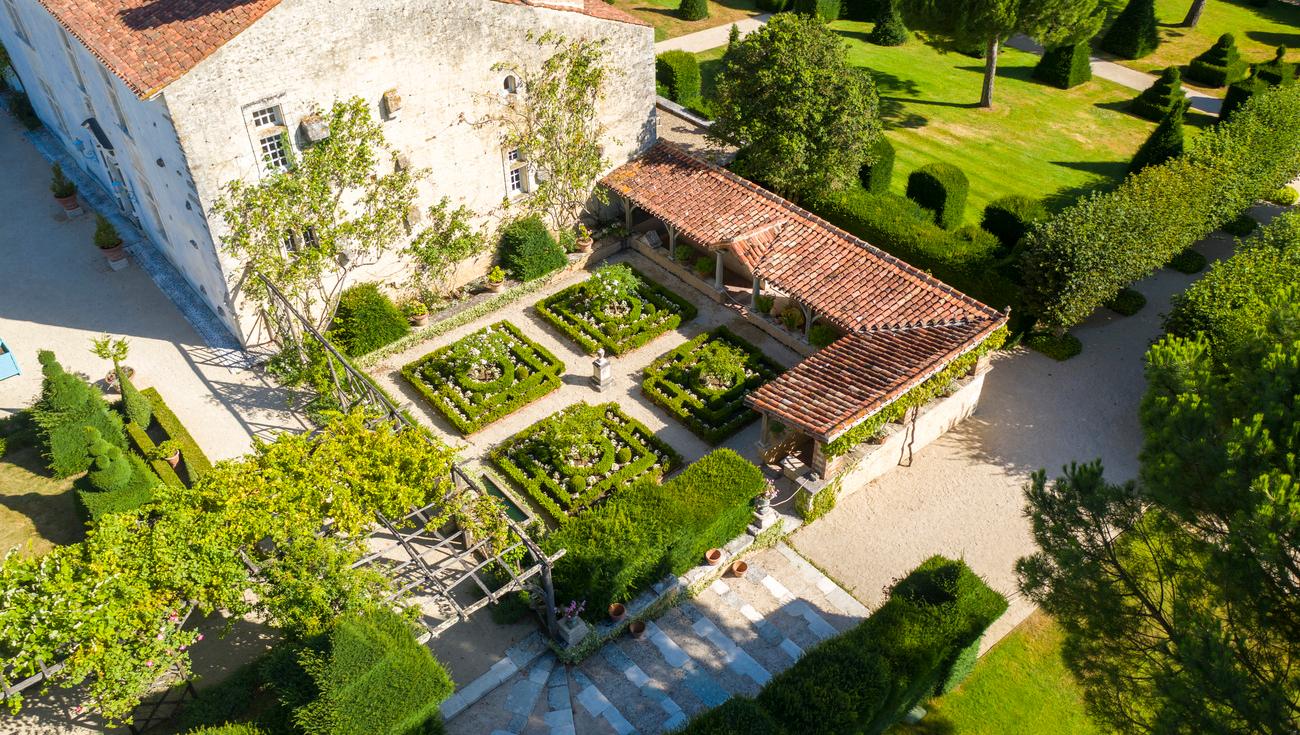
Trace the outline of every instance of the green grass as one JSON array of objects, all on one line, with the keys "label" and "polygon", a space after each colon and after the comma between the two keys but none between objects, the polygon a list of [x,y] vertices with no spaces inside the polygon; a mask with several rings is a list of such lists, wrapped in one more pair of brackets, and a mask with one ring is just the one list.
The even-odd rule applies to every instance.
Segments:
[{"label": "green grass", "polygon": [[1000,735],[1017,732],[1032,732],[1036,735],[1100,735],[1106,731],[1094,723],[1085,712],[1081,690],[1061,659],[1062,631],[1049,617],[1036,612],[1013,631],[980,660],[972,674],[958,689],[925,705],[930,714],[918,725],[899,725],[890,730],[890,735]]},{"label": "green grass", "polygon": [[709,14],[706,18],[696,21],[686,21],[677,17],[676,12],[681,0],[612,0],[613,5],[650,24],[655,30],[655,40],[660,41],[722,25],[728,25],[759,13],[753,0],[708,0]]},{"label": "green grass", "polygon": [[[1153,54],[1138,60],[1119,60],[1126,66],[1143,71],[1160,70],[1172,65],[1186,65],[1195,57],[1211,47],[1222,33],[1233,33],[1244,58],[1252,63],[1272,59],[1277,46],[1284,45],[1291,49],[1287,58],[1292,61],[1300,60],[1300,6],[1275,0],[1263,8],[1254,7],[1244,0],[1209,0],[1197,28],[1191,29],[1178,27],[1191,4],[1191,0],[1156,0],[1156,14],[1160,27],[1161,45]],[[1110,0],[1118,8],[1124,3],[1120,0]]]},{"label": "green grass", "polygon": [[56,480],[50,476],[38,451],[30,446],[7,453],[0,461],[0,555],[17,546],[20,555],[42,555],[56,545],[78,542],[84,536],[84,525],[77,515],[74,485],[79,476]]},{"label": "green grass", "polygon": [[[872,69],[882,100],[882,117],[897,156],[891,190],[902,195],[908,174],[925,164],[944,160],[961,168],[972,183],[964,219],[978,224],[984,205],[1002,196],[1017,194],[1046,200],[1049,207],[1060,208],[1087,191],[1122,179],[1130,158],[1155,126],[1120,110],[1137,92],[1100,79],[1065,92],[1033,81],[1030,74],[1039,57],[1010,49],[1002,53],[993,110],[978,109],[982,75],[982,61],[953,53],[944,53],[915,39],[900,47],[879,47],[865,41],[870,23],[840,21],[831,25],[848,41],[851,62]],[[701,53],[705,98],[712,94],[724,47]]]}]

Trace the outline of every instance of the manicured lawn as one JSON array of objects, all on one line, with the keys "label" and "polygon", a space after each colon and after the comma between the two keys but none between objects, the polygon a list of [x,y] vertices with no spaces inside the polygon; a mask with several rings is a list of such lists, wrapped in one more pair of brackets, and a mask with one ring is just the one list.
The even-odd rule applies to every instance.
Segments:
[{"label": "manicured lawn", "polygon": [[684,21],[675,14],[681,0],[613,0],[613,5],[649,23],[654,27],[656,42],[721,25],[727,25],[760,13],[752,0],[708,0],[709,16],[697,21]]},{"label": "manicured lawn", "polygon": [[[1153,54],[1138,60],[1120,60],[1121,64],[1143,71],[1159,70],[1172,65],[1185,66],[1196,56],[1210,48],[1223,33],[1233,33],[1244,58],[1252,62],[1264,61],[1273,58],[1277,46],[1284,45],[1291,49],[1288,56],[1292,62],[1300,59],[1300,6],[1278,1],[1271,2],[1264,8],[1254,7],[1244,0],[1209,0],[1197,28],[1178,28],[1191,4],[1191,0],[1156,0],[1157,19],[1160,24],[1161,45]],[[1122,2],[1114,0],[1116,6],[1122,6]]]},{"label": "manicured lawn", "polygon": [[12,451],[0,459],[0,555],[17,546],[22,555],[41,555],[56,545],[79,541],[83,535],[83,525],[77,514],[74,486],[75,477],[60,480],[50,477],[37,450],[29,447]]},{"label": "manicured lawn", "polygon": [[1038,735],[1100,735],[1106,731],[1095,724],[1085,712],[1080,688],[1061,660],[1062,631],[1049,617],[1036,612],[999,643],[980,660],[970,677],[954,692],[924,705],[930,714],[918,725],[899,725],[890,730],[891,735],[999,735],[1016,732],[1032,732]]},{"label": "manicured lawn", "polygon": [[[903,194],[908,174],[924,164],[946,160],[964,170],[971,184],[965,220],[977,224],[986,203],[1011,193],[1046,199],[1051,207],[1063,206],[1089,190],[1121,179],[1130,158],[1155,126],[1120,110],[1137,92],[1100,79],[1065,92],[1037,83],[1031,77],[1037,56],[1009,49],[1002,54],[993,110],[978,109],[983,62],[959,54],[942,52],[915,39],[900,47],[879,47],[864,40],[872,24],[842,21],[832,25],[850,44],[850,60],[873,71],[882,100],[882,113],[889,138],[898,150],[891,190]],[[705,97],[710,96],[724,47],[702,53]]]}]

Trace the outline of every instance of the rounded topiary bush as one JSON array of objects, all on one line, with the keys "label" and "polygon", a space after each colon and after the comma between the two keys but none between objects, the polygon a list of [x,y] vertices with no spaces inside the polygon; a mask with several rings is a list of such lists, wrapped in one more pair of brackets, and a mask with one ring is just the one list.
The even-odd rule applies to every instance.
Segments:
[{"label": "rounded topiary bush", "polygon": [[1065,361],[1081,353],[1083,347],[1081,341],[1073,335],[1068,333],[1058,335],[1047,333],[1038,333],[1029,336],[1026,341],[1027,346],[1057,361]]},{"label": "rounded topiary bush", "polygon": [[1207,265],[1207,260],[1204,255],[1194,249],[1188,248],[1175,255],[1167,264],[1170,269],[1186,274],[1195,274],[1201,272]]},{"label": "rounded topiary bush", "polygon": [[859,172],[860,181],[864,189],[872,193],[880,194],[887,191],[891,183],[896,155],[894,148],[885,135],[881,134],[871,148],[870,153],[871,161],[862,165]]},{"label": "rounded topiary bush", "polygon": [[1013,195],[998,199],[986,206],[982,216],[981,227],[998,238],[1003,246],[1009,248],[1014,247],[1026,235],[1033,224],[1045,219],[1048,214],[1045,206],[1039,201],[1023,196]]},{"label": "rounded topiary bush", "polygon": [[1278,85],[1289,84],[1295,80],[1299,71],[1297,63],[1289,63],[1285,59],[1288,50],[1286,46],[1280,46],[1276,48],[1275,56],[1272,60],[1259,64],[1255,68],[1255,77],[1267,85]]},{"label": "rounded topiary bush", "polygon": [[1091,48],[1087,41],[1048,49],[1035,67],[1033,75],[1035,79],[1061,89],[1069,89],[1091,80],[1092,76],[1090,59]]},{"label": "rounded topiary bush", "polygon": [[1108,309],[1125,316],[1131,316],[1141,310],[1147,303],[1146,297],[1137,290],[1125,287],[1117,295],[1104,304]]},{"label": "rounded topiary bush", "polygon": [[1266,197],[1268,201],[1281,206],[1294,206],[1300,199],[1300,192],[1289,186],[1284,186],[1272,192]]},{"label": "rounded topiary bush", "polygon": [[896,46],[904,44],[908,40],[909,34],[897,6],[897,0],[883,0],[873,29],[868,37],[868,41],[874,44],[882,46]]},{"label": "rounded topiary bush", "polygon": [[694,105],[698,103],[701,86],[701,78],[698,60],[692,53],[674,49],[658,55],[656,59],[656,81],[662,85],[667,97],[683,105]]},{"label": "rounded topiary bush", "polygon": [[1102,38],[1100,48],[1125,59],[1137,59],[1149,55],[1159,46],[1159,39],[1154,0],[1129,0],[1126,6],[1116,18],[1109,29]]},{"label": "rounded topiary bush", "polygon": [[684,20],[693,21],[704,19],[709,16],[709,9],[707,0],[681,0],[677,13],[678,17]]},{"label": "rounded topiary bush", "polygon": [[1158,122],[1163,119],[1176,107],[1185,107],[1188,103],[1186,95],[1182,87],[1181,75],[1177,67],[1170,67],[1165,69],[1154,83],[1140,94],[1130,105],[1130,111],[1139,116],[1152,121]]},{"label": "rounded topiary bush", "polygon": [[1248,65],[1241,57],[1235,42],[1235,37],[1230,33],[1224,33],[1212,47],[1191,61],[1187,70],[1187,79],[1212,87],[1221,87],[1240,80],[1246,76]]},{"label": "rounded topiary bush", "polygon": [[378,283],[360,283],[347,289],[342,294],[329,334],[330,340],[348,356],[358,356],[366,354],[393,342],[409,333],[410,327],[408,320],[390,298],[380,290]]},{"label": "rounded topiary bush", "polygon": [[909,176],[906,196],[924,207],[934,212],[936,223],[945,229],[955,229],[963,221],[965,204],[969,188],[968,179],[960,169],[953,165],[945,163],[934,163],[922,167]]},{"label": "rounded topiary bush", "polygon": [[567,257],[563,249],[556,241],[539,217],[531,216],[514,221],[506,226],[501,235],[500,250],[500,259],[505,268],[515,278],[521,281],[532,281],[566,265]]}]

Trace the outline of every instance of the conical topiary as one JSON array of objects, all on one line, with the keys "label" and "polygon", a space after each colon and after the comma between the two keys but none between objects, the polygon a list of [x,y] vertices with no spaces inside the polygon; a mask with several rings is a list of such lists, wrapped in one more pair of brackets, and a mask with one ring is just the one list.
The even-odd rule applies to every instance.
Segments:
[{"label": "conical topiary", "polygon": [[868,41],[874,44],[884,46],[896,46],[904,44],[908,40],[909,34],[897,6],[897,0],[882,0],[874,28],[868,37]]},{"label": "conical topiary", "polygon": [[1089,81],[1092,77],[1091,62],[1091,49],[1087,41],[1048,49],[1034,69],[1034,78],[1045,83],[1061,89],[1069,89]]},{"label": "conical topiary", "polygon": [[1228,120],[1253,97],[1268,90],[1270,85],[1257,75],[1229,85],[1220,110],[1220,120]]},{"label": "conical topiary", "polygon": [[709,17],[709,9],[707,0],[681,0],[677,13],[678,17],[684,20],[691,21],[700,20]]},{"label": "conical topiary", "polygon": [[1184,146],[1183,132],[1185,105],[1179,104],[1166,115],[1148,139],[1135,154],[1129,166],[1129,173],[1135,173],[1147,167],[1160,164],[1182,154]]},{"label": "conical topiary", "polygon": [[1122,58],[1133,59],[1141,58],[1153,52],[1159,44],[1159,38],[1155,13],[1154,0],[1130,0],[1123,10],[1117,17],[1101,41],[1101,48],[1106,51]]},{"label": "conical topiary", "polygon": [[85,430],[90,455],[92,459],[92,464],[87,477],[94,487],[103,492],[111,492],[125,487],[132,479],[132,467],[121,449],[108,443],[95,428],[87,426]]},{"label": "conical topiary", "polygon": [[1243,79],[1248,71],[1248,65],[1241,57],[1235,43],[1235,37],[1230,33],[1224,33],[1209,50],[1192,60],[1187,69],[1187,79],[1212,87],[1221,87]]},{"label": "conical topiary", "polygon": [[1255,69],[1255,76],[1266,84],[1275,86],[1292,83],[1295,79],[1297,74],[1296,64],[1286,62],[1285,57],[1288,50],[1286,46],[1278,46],[1274,59],[1257,65]]},{"label": "conical topiary", "polygon": [[1168,67],[1161,75],[1157,81],[1134,100],[1130,107],[1130,111],[1139,116],[1152,121],[1162,121],[1174,107],[1183,107],[1187,104],[1186,97],[1181,84],[1181,75],[1176,67]]}]

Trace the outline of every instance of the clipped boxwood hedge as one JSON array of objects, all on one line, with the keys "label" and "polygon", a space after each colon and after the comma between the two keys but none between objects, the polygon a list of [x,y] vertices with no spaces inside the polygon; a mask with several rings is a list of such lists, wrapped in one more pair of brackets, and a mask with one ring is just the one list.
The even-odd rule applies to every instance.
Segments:
[{"label": "clipped boxwood hedge", "polygon": [[640,283],[636,299],[627,304],[628,313],[616,316],[600,312],[584,290],[584,284],[577,284],[541,300],[535,307],[538,313],[565,335],[580,345],[590,354],[602,348],[615,355],[622,355],[646,344],[656,337],[694,318],[697,314],[697,308],[687,300],[632,269]]},{"label": "clipped boxwood hedge", "polygon": [[[965,563],[935,555],[893,586],[888,601],[858,626],[811,649],[790,668],[774,677],[753,701],[778,726],[765,731],[803,735],[879,734],[885,732],[913,707],[940,692],[951,689],[970,668],[970,653],[986,630],[1007,608],[1007,600],[983,582]],[[700,735],[716,732],[717,718],[705,715],[688,725],[682,735]],[[742,704],[736,706],[736,715],[764,723]]]},{"label": "clipped boxwood hedge", "polygon": [[610,603],[627,601],[668,574],[680,574],[703,563],[703,555],[708,549],[722,546],[745,531],[752,518],[752,501],[767,486],[763,471],[730,449],[719,449],[708,454],[665,483],[642,481],[609,498],[604,504],[577,517],[544,538],[542,545],[549,552],[566,549],[565,555],[555,563],[554,580],[559,600],[585,600],[588,613],[602,616]]},{"label": "clipped boxwood hedge", "polygon": [[[461,432],[468,435],[559,388],[565,368],[564,363],[539,344],[525,336],[519,328],[506,321],[501,321],[424,356],[402,367],[401,374],[423,399],[440,413]],[[464,375],[458,375],[448,358],[464,341],[481,336],[491,329],[507,347],[511,363],[501,367],[502,379],[488,385],[476,384]]]},{"label": "clipped boxwood hedge", "polygon": [[1048,48],[1033,71],[1033,78],[1060,89],[1069,89],[1091,80],[1092,76],[1090,60],[1091,47],[1088,41]]},{"label": "clipped boxwood hedge", "polygon": [[[759,417],[744,404],[746,395],[782,373],[782,367],[767,357],[756,347],[724,327],[719,327],[712,331],[698,336],[659,358],[646,368],[642,388],[645,394],[707,442],[717,445]],[[720,392],[711,391],[699,382],[696,365],[705,354],[717,344],[725,344],[741,350],[746,356],[746,375],[737,377],[733,386]]]},{"label": "clipped boxwood hedge", "polygon": [[1013,195],[1000,198],[987,205],[984,211],[981,224],[982,228],[997,237],[1004,247],[1013,248],[1028,232],[1032,225],[1047,218],[1048,214],[1045,206],[1039,201],[1023,196]]},{"label": "clipped boxwood hedge", "polygon": [[967,177],[960,169],[953,165],[945,163],[933,163],[921,167],[909,176],[907,188],[907,197],[933,212],[937,224],[947,230],[953,230],[962,223],[969,184]]},{"label": "clipped boxwood hedge", "polygon": [[701,74],[697,58],[689,52],[678,50],[673,50],[659,54],[656,58],[656,81],[664,87],[667,97],[683,105],[693,106],[698,104],[701,90]]},{"label": "clipped boxwood hedge", "polygon": [[[169,438],[181,444],[181,461],[186,470],[187,479],[191,483],[212,469],[211,463],[188,431],[165,403],[156,388],[150,387],[140,392],[153,406],[154,420]],[[147,458],[156,445],[143,428],[130,422],[126,427],[127,435],[140,455]],[[182,487],[186,484],[166,460],[151,460],[150,466],[164,484],[174,487]]]},{"label": "clipped boxwood hedge", "polygon": [[896,151],[886,136],[881,134],[871,147],[870,154],[871,162],[862,164],[859,173],[860,183],[864,189],[872,193],[879,194],[887,192],[891,183],[896,156]]},{"label": "clipped boxwood hedge", "polygon": [[588,404],[581,403],[545,418],[502,442],[491,450],[489,456],[503,474],[526,492],[528,497],[560,524],[596,504],[608,495],[644,478],[657,479],[675,470],[683,461],[678,453],[641,423],[628,416],[614,403],[599,404],[603,414],[600,427],[602,455],[594,465],[581,469],[557,466],[553,458],[554,453],[543,439],[548,422],[555,421],[562,413]]}]

